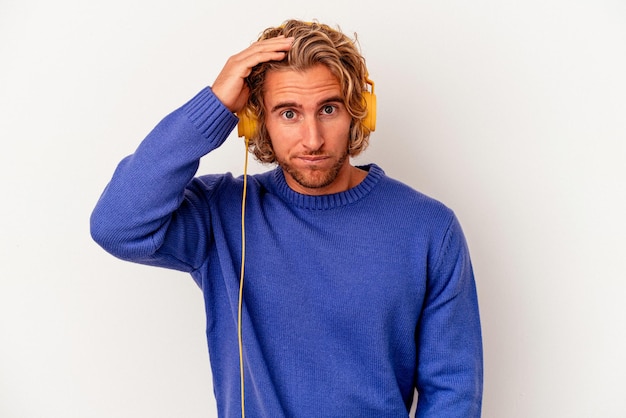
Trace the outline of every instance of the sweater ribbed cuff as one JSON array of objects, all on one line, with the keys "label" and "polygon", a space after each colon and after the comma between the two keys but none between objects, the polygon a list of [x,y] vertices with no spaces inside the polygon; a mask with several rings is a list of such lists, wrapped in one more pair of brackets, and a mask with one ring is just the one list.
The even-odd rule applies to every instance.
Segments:
[{"label": "sweater ribbed cuff", "polygon": [[180,108],[200,132],[203,137],[216,142],[214,145],[215,149],[221,145],[238,123],[238,118],[227,108],[223,104],[213,93],[210,87],[206,87],[184,105]]}]

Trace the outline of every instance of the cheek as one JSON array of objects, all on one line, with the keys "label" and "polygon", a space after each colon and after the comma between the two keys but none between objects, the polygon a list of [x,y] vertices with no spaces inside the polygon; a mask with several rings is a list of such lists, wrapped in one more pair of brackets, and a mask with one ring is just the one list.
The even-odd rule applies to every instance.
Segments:
[{"label": "cheek", "polygon": [[272,119],[267,118],[265,122],[265,127],[269,136],[273,139],[278,138],[284,137],[285,135],[284,131],[285,131],[284,127],[282,127],[280,123],[273,119]]},{"label": "cheek", "polygon": [[293,138],[293,135],[288,135],[285,130],[280,128],[277,124],[267,123],[265,127],[269,138],[269,142],[275,154],[279,156],[284,154],[289,147],[289,138]]},{"label": "cheek", "polygon": [[346,140],[346,137],[349,142],[351,138],[351,118],[347,118],[349,119],[344,120],[336,126],[335,125],[334,131],[335,135],[340,139]]}]

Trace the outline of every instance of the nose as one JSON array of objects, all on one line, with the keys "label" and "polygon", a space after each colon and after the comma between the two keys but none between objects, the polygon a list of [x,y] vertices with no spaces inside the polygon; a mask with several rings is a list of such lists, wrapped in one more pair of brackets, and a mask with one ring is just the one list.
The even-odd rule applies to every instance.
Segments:
[{"label": "nose", "polygon": [[317,151],[323,146],[324,142],[320,121],[316,118],[306,118],[302,125],[302,144],[307,150],[312,151]]}]

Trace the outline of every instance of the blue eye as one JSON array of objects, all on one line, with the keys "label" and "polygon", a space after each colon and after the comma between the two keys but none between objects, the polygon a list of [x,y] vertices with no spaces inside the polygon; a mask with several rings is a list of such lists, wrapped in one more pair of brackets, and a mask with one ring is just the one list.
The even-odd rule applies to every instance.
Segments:
[{"label": "blue eye", "polygon": [[325,115],[329,115],[334,113],[336,108],[334,108],[336,107],[331,105],[327,105],[323,107],[322,111]]},{"label": "blue eye", "polygon": [[291,110],[286,110],[288,111],[283,112],[283,117],[286,119],[291,119],[295,118],[295,112]]}]

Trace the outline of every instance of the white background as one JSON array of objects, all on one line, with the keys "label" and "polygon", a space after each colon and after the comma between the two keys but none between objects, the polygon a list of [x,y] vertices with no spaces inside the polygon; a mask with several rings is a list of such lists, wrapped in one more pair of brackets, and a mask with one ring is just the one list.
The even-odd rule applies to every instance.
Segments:
[{"label": "white background", "polygon": [[[277,25],[289,17],[319,20],[358,35],[378,95],[378,126],[370,148],[358,162],[376,161],[386,172],[454,208],[464,227],[474,262],[482,315],[485,355],[484,417],[626,417],[626,282],[625,265],[626,211],[626,4],[623,0],[331,1],[199,1],[127,0],[87,1],[0,0],[0,197],[0,417],[215,417],[200,291],[186,274],[120,262],[99,249],[90,239],[87,218],[118,161],[133,150],[157,121],[213,81],[227,58],[250,44],[265,27]],[[202,163],[201,172],[243,172],[243,144],[235,136]]]}]

